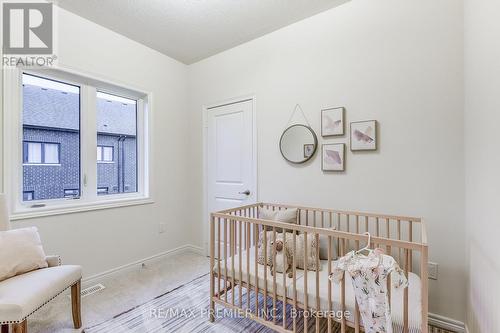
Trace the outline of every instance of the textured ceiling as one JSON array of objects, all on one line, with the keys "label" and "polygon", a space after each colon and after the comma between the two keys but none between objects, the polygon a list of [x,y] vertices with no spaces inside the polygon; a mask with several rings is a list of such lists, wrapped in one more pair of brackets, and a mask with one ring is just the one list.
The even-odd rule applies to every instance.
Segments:
[{"label": "textured ceiling", "polygon": [[339,5],[350,0],[57,0],[58,6],[97,23],[187,64],[195,62],[253,39],[305,18]]}]

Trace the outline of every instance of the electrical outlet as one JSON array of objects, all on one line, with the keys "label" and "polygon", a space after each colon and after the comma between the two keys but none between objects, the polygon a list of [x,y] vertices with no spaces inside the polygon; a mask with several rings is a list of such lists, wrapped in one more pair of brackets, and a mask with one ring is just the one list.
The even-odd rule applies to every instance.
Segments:
[{"label": "electrical outlet", "polygon": [[437,280],[438,278],[438,264],[433,262],[428,262],[428,278],[430,279]]},{"label": "electrical outlet", "polygon": [[160,234],[165,232],[166,230],[166,224],[164,223],[160,223],[159,226],[159,232]]}]

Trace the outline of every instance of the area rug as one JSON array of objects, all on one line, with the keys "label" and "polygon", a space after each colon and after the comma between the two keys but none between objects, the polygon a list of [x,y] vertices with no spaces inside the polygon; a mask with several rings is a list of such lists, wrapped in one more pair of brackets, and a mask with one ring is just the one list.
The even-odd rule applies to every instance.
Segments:
[{"label": "area rug", "polygon": [[[85,333],[100,333],[111,332],[115,333],[128,332],[148,333],[161,332],[199,333],[204,332],[239,332],[248,333],[252,332],[271,333],[275,331],[244,316],[219,306],[216,311],[217,317],[214,323],[209,322],[209,274],[197,278],[192,281],[165,293],[145,303],[116,316],[106,322],[84,329]],[[327,320],[321,320],[321,332],[327,332]],[[315,332],[315,320],[309,320],[310,332]],[[250,304],[255,305],[255,292],[250,292]],[[300,316],[297,320],[297,328],[303,328],[302,319]],[[279,302],[277,317],[282,318],[281,314],[282,308],[281,302]],[[243,288],[242,301],[246,304],[247,294]],[[267,300],[269,311],[272,307],[272,297]],[[287,325],[292,325],[291,317],[287,315]],[[235,294],[236,304],[238,304],[239,288]],[[332,331],[333,333],[340,332],[338,324]],[[263,296],[259,295],[259,304],[263,304]],[[233,297],[228,292],[228,301]]]}]

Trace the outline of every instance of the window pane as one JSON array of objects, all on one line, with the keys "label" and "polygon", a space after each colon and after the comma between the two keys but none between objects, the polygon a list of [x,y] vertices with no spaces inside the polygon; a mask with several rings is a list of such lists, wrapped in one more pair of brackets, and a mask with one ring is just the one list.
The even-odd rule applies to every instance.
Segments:
[{"label": "window pane", "polygon": [[24,191],[23,194],[23,200],[25,201],[29,201],[34,200],[33,193],[34,192]]},{"label": "window pane", "polygon": [[27,157],[27,162],[31,164],[40,163],[42,163],[41,154],[41,144],[39,143],[28,143],[27,146],[27,153],[28,159]]},{"label": "window pane", "polygon": [[27,74],[23,74],[23,139],[25,143],[24,162],[28,162],[23,167],[23,193],[31,193],[23,195],[23,200],[40,200],[64,198],[66,189],[72,189],[72,196],[79,196],[80,189],[80,87]]},{"label": "window pane", "polygon": [[115,162],[113,163],[98,163],[97,168],[97,190],[99,195],[137,192],[137,102],[133,100],[100,92],[97,92],[97,144],[102,147],[102,152],[101,159],[105,162]]},{"label": "window pane", "polygon": [[47,164],[59,164],[59,145],[57,144],[44,144],[44,163]]},{"label": "window pane", "polygon": [[97,191],[98,195],[101,195],[108,194],[108,188],[98,188]]},{"label": "window pane", "polygon": [[98,146],[97,149],[97,161],[102,161],[102,147]]},{"label": "window pane", "polygon": [[108,162],[113,161],[113,147],[103,147],[103,161],[107,161]]}]

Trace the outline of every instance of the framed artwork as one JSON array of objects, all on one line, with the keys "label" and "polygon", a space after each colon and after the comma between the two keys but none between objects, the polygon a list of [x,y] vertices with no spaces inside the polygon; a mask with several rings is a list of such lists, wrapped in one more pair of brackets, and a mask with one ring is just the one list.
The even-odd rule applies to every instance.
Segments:
[{"label": "framed artwork", "polygon": [[322,171],[345,171],[345,146],[344,142],[339,144],[322,144]]},{"label": "framed artwork", "polygon": [[310,158],[313,154],[315,150],[315,144],[304,144],[304,150],[303,148],[304,154],[304,158]]},{"label": "framed artwork", "polygon": [[345,125],[344,121],[345,107],[339,107],[337,108],[322,109],[321,114],[321,135],[324,137],[345,135]]},{"label": "framed artwork", "polygon": [[351,151],[362,151],[377,150],[377,120],[370,120],[368,121],[352,122],[350,125],[350,147]]}]

